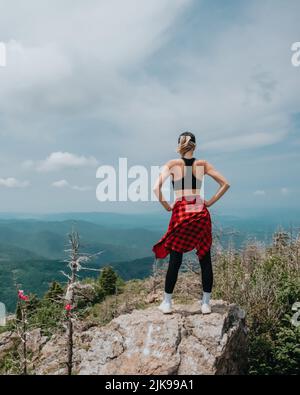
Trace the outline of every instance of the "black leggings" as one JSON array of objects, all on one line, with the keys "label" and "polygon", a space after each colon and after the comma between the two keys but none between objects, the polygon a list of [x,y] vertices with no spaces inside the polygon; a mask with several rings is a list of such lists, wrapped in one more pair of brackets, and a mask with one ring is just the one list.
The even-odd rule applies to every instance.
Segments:
[{"label": "black leggings", "polygon": [[[170,294],[173,293],[174,288],[177,281],[178,273],[180,267],[182,263],[183,253],[181,253],[171,250],[169,264],[168,269],[166,274],[165,287],[165,292]],[[210,293],[212,291],[213,281],[213,274],[211,258],[211,251],[209,250],[203,258],[199,261],[201,268],[202,281],[203,291]]]}]

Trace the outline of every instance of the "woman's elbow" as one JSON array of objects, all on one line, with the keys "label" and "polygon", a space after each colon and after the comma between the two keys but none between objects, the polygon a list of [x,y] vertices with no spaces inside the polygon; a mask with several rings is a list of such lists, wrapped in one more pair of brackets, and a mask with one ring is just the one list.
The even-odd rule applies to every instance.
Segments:
[{"label": "woman's elbow", "polygon": [[223,187],[227,188],[226,189],[226,190],[230,188],[230,185],[228,181],[226,181],[223,183]]}]

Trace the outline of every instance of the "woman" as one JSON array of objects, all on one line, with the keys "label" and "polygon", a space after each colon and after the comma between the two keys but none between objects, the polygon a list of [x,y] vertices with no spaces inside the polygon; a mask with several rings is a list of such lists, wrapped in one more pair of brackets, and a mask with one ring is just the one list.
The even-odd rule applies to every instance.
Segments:
[{"label": "woman", "polygon": [[[164,258],[170,253],[168,268],[165,281],[164,298],[159,308],[163,313],[172,313],[172,294],[176,283],[184,252],[196,249],[201,268],[203,292],[201,304],[201,310],[203,314],[211,313],[210,300],[213,283],[213,275],[211,257],[212,231],[211,219],[208,207],[212,206],[230,187],[228,182],[208,161],[195,159],[193,155],[196,147],[196,138],[191,132],[184,132],[179,136],[177,152],[181,155],[181,159],[170,160],[164,167],[154,186],[154,192],[165,209],[172,212],[170,223],[167,231],[160,241],[152,247],[156,258]],[[220,186],[215,195],[209,201],[201,199],[200,192],[202,180],[205,174],[211,176]],[[171,178],[176,197],[174,204],[170,205],[164,198],[161,191],[162,185],[169,176]]]}]

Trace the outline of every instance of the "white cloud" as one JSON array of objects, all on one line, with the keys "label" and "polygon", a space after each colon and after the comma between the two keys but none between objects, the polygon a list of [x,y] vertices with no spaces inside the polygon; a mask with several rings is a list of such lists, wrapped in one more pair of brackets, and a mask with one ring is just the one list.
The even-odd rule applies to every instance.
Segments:
[{"label": "white cloud", "polygon": [[74,154],[66,152],[54,152],[48,156],[45,160],[38,163],[36,167],[38,171],[43,172],[48,172],[60,170],[67,168],[75,168],[95,166],[98,164],[97,160],[93,157],[78,156]]},{"label": "white cloud", "polygon": [[281,194],[285,196],[289,194],[290,192],[288,188],[284,187],[282,187],[280,191],[281,191]]},{"label": "white cloud", "polygon": [[31,184],[27,181],[20,181],[12,177],[8,177],[10,178],[0,178],[0,186],[8,188],[24,188],[29,186]]},{"label": "white cloud", "polygon": [[[161,150],[168,149],[175,133],[184,129],[191,129],[198,135],[204,149],[234,151],[241,149],[251,149],[276,143],[284,139],[290,130],[290,115],[297,111],[300,104],[297,86],[299,70],[293,70],[289,59],[291,40],[298,31],[297,11],[300,4],[291,0],[294,7],[288,8],[277,1],[272,3],[259,1],[247,2],[241,8],[240,18],[213,30],[212,39],[201,27],[201,9],[199,0],[154,0],[142,2],[138,0],[89,2],[72,6],[67,2],[63,5],[54,0],[47,6],[36,6],[36,1],[28,0],[26,8],[15,7],[15,0],[11,0],[0,17],[0,31],[19,38],[8,45],[9,65],[0,76],[0,106],[7,119],[6,129],[12,134],[25,133],[27,139],[44,130],[45,139],[52,141],[77,132],[79,147],[82,140],[86,144],[102,143],[105,131],[94,132],[89,142],[78,131],[86,119],[92,119],[96,125],[111,125],[114,132],[109,137],[112,149],[121,150],[143,157],[137,147],[144,143],[150,149],[155,149],[156,143],[153,135],[162,137]],[[181,24],[176,30],[176,21],[190,5],[196,5],[200,24],[192,27],[185,25],[190,35],[176,37],[176,33],[187,33]],[[22,22],[34,16],[36,22],[29,27]],[[70,132],[67,125],[70,119],[76,119],[76,124]],[[53,127],[52,122],[58,120],[62,128]],[[184,37],[191,37],[188,46],[184,45]],[[167,46],[171,38],[171,50]],[[132,140],[136,144],[125,144]]]},{"label": "white cloud", "polygon": [[[21,7],[18,1],[12,0],[3,7],[0,17],[0,36],[14,38],[6,41],[8,62],[8,66],[0,75],[0,108],[5,115],[8,130],[15,135],[24,135],[31,138],[41,134],[40,126],[44,125],[49,134],[59,135],[64,132],[60,129],[56,132],[49,125],[49,121],[70,116],[93,115],[96,107],[96,115],[101,117],[102,109],[109,105],[121,104],[128,99],[126,89],[127,79],[124,74],[137,68],[168,41],[172,33],[171,28],[176,19],[187,6],[191,4],[193,0],[153,0],[149,1],[127,0],[94,1],[74,4],[68,0],[63,4],[57,0],[53,0],[50,5],[37,6],[35,0],[27,0],[27,7]],[[24,20],[35,21],[28,25]],[[24,121],[28,127],[24,128]]]},{"label": "white cloud", "polygon": [[85,186],[71,185],[67,180],[63,179],[61,180],[59,180],[52,183],[52,187],[59,188],[69,188],[77,191],[84,192],[92,190],[92,187],[88,186]]},{"label": "white cloud", "polygon": [[60,181],[56,181],[52,183],[52,186],[56,188],[64,188],[70,186],[68,182],[65,180],[58,180]]},{"label": "white cloud", "polygon": [[257,190],[252,193],[256,196],[265,196],[266,194],[267,193],[263,190]]}]

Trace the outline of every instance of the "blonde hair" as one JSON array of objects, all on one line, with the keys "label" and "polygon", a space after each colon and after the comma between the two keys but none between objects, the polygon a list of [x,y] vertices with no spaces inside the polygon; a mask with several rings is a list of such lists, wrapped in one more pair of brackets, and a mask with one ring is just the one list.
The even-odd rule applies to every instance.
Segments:
[{"label": "blonde hair", "polygon": [[185,135],[181,135],[179,141],[177,149],[177,152],[182,156],[184,156],[187,152],[195,149],[196,145],[194,141],[191,141],[191,136]]}]

